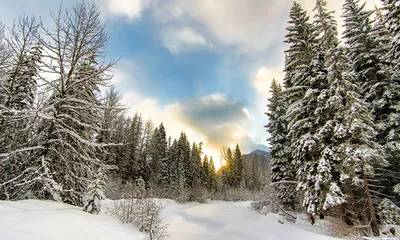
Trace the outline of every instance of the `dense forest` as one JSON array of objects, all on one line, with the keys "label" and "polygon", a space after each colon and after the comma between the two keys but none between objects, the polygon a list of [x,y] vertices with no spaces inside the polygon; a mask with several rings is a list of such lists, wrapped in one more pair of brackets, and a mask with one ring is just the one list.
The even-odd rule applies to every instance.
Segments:
[{"label": "dense forest", "polygon": [[314,12],[314,18],[312,22],[304,9],[296,2],[291,9],[285,40],[287,44],[283,86],[274,80],[271,87],[272,96],[269,100],[268,123],[266,127],[270,133],[272,182],[282,206],[288,209],[293,209],[300,204],[311,216],[318,215],[322,217],[329,212],[336,211],[345,217],[347,223],[360,225],[369,234],[379,235],[379,225],[400,224],[400,207],[399,185],[400,179],[400,50],[400,6],[399,1],[388,0],[382,1],[384,7],[369,11],[357,0],[346,0],[343,8],[344,32],[340,39],[337,24],[332,12],[327,9],[327,0],[317,0]]}]

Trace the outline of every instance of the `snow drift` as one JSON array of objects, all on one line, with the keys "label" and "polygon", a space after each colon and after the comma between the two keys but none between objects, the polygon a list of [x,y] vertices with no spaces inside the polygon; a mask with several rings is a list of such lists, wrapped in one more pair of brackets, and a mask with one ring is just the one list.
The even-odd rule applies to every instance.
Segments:
[{"label": "snow drift", "polygon": [[[48,201],[24,200],[25,201],[12,202],[0,201],[0,239],[11,240],[35,239],[46,240],[83,240],[94,239],[98,240],[105,239],[120,240],[129,239],[149,239],[148,235],[140,232],[132,225],[123,223],[107,214],[107,208],[111,208],[114,203],[110,200],[103,201],[103,211],[98,215],[93,215],[83,212],[81,208],[61,203]],[[212,201],[206,204],[193,203],[179,204],[171,200],[159,200],[165,205],[164,218],[170,225],[168,229],[169,239],[180,240],[197,240],[204,239],[211,240],[216,239],[220,240],[227,239],[232,240],[247,239],[256,240],[260,239],[277,240],[288,240],[292,239],[303,240],[334,240],[334,238],[303,230],[290,225],[278,223],[272,215],[265,216],[252,212],[248,209],[250,202],[228,202]]]}]

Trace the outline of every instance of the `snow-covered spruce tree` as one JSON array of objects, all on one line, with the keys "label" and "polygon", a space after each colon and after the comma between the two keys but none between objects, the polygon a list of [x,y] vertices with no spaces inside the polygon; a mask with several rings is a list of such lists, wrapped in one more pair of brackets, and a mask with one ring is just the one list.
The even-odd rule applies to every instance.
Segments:
[{"label": "snow-covered spruce tree", "polygon": [[184,185],[187,189],[188,188],[192,186],[193,178],[191,166],[190,155],[190,144],[184,132],[181,132],[180,139],[179,137],[178,144],[178,148],[179,162],[181,162],[184,176],[183,178],[184,180]]},{"label": "snow-covered spruce tree", "polygon": [[209,168],[209,161],[207,155],[205,155],[203,159],[201,172],[201,176],[202,186],[207,189],[210,189],[210,178],[209,173],[210,175]]},{"label": "snow-covered spruce tree", "polygon": [[[7,47],[7,43],[5,35],[5,26],[1,21],[0,23],[0,83],[2,84],[8,68],[9,63],[8,63],[10,56],[10,50],[8,45]],[[0,86],[0,103],[4,103],[5,93],[3,88],[1,84]]]},{"label": "snow-covered spruce tree", "polygon": [[[286,119],[288,119],[288,133],[291,143],[293,162],[297,171],[296,175],[298,183],[298,189],[304,192],[303,205],[311,215],[319,214],[322,211],[327,194],[331,189],[331,167],[327,159],[320,157],[320,149],[318,136],[316,131],[323,123],[319,122],[316,112],[322,94],[328,86],[326,65],[325,60],[325,52],[321,51],[317,54],[318,48],[323,47],[317,44],[318,36],[326,37],[324,33],[330,30],[328,29],[318,30],[309,23],[308,18],[304,10],[296,3],[295,3],[291,11],[291,19],[286,42],[290,44],[287,54],[285,70],[286,74],[284,82],[287,87],[285,93],[288,105],[286,113]],[[327,20],[320,18],[317,25],[324,26]],[[319,3],[322,9],[325,3],[318,1],[317,8]],[[325,14],[323,8],[317,15]]]},{"label": "snow-covered spruce tree", "polygon": [[211,192],[215,190],[215,184],[216,179],[215,166],[212,157],[212,155],[209,159],[207,155],[205,155],[203,159],[203,165],[202,169],[203,173],[203,187],[209,191],[207,192]]},{"label": "snow-covered spruce tree", "polygon": [[232,172],[233,166],[231,165],[235,164],[233,162],[233,157],[232,152],[230,148],[227,148],[223,155],[224,157],[225,163],[226,164],[221,167],[222,168],[221,175],[221,180],[224,186],[226,187],[230,187],[232,183]]},{"label": "snow-covered spruce tree", "polygon": [[348,46],[348,55],[353,65],[353,69],[363,86],[369,86],[369,88],[364,89],[363,95],[366,95],[367,91],[369,91],[371,86],[370,82],[376,78],[377,70],[380,66],[376,66],[377,62],[379,65],[379,58],[374,50],[377,45],[371,34],[372,30],[372,22],[370,18],[373,12],[374,11],[364,10],[365,4],[360,4],[359,0],[346,0],[343,6],[343,12],[342,16],[344,19],[344,25],[345,29],[342,36],[345,38],[345,42]]},{"label": "snow-covered spruce tree", "polygon": [[100,212],[101,208],[101,200],[105,199],[104,191],[106,187],[106,184],[107,178],[104,170],[99,167],[96,174],[94,179],[88,186],[87,190],[85,194],[84,205],[83,210],[86,212],[93,214],[97,214]]},{"label": "snow-covered spruce tree", "polygon": [[314,28],[310,22],[306,12],[297,2],[294,2],[293,6],[290,11],[290,19],[288,22],[289,26],[285,29],[289,32],[285,37],[285,43],[289,44],[289,48],[285,52],[286,56],[285,61],[285,69],[284,67],[285,75],[283,81],[285,89],[285,101],[290,104],[302,97],[306,91],[301,85],[295,86],[294,85],[297,80],[297,84],[301,84],[302,73],[306,67],[310,64],[315,52],[314,46],[315,46],[316,33]]},{"label": "snow-covered spruce tree", "polygon": [[168,175],[167,148],[167,142],[166,131],[163,124],[161,123],[159,127],[159,133],[160,138],[158,146],[158,150],[160,153],[161,161],[160,178],[161,184],[164,188],[168,188],[169,179],[167,178],[169,177]]},{"label": "snow-covered spruce tree", "polygon": [[[329,121],[333,118],[333,111],[327,101],[331,92],[330,85],[329,72],[334,70],[329,67],[337,61],[334,59],[336,48],[339,43],[337,36],[336,23],[332,15],[326,8],[326,1],[321,0],[316,2],[315,28],[308,26],[310,36],[316,36],[316,38],[308,42],[308,48],[304,47],[310,57],[308,66],[297,65],[294,70],[294,74],[291,82],[292,86],[285,91],[297,93],[295,98],[289,99],[289,106],[287,112],[287,116],[289,120],[289,135],[292,142],[291,146],[293,150],[293,159],[297,167],[297,173],[298,189],[304,191],[304,196],[303,205],[311,215],[319,214],[329,207],[340,204],[344,202],[344,197],[338,186],[339,180],[337,166],[340,165],[337,158],[332,157],[332,145],[330,141],[331,133],[324,131]],[[288,55],[287,61],[291,60]]]},{"label": "snow-covered spruce tree", "polygon": [[152,174],[153,182],[155,186],[159,186],[163,188],[168,186],[168,177],[167,154],[167,141],[165,129],[162,122],[159,127],[155,129],[151,142],[150,152],[151,160]]},{"label": "snow-covered spruce tree", "polygon": [[343,18],[344,16],[345,28],[344,35],[348,49],[349,57],[353,64],[353,69],[357,76],[363,90],[363,96],[366,101],[371,104],[371,109],[373,113],[375,125],[378,134],[376,139],[380,144],[385,145],[386,139],[391,126],[387,124],[388,117],[394,110],[391,105],[395,103],[396,89],[396,85],[391,77],[391,73],[382,61],[380,39],[376,32],[373,31],[373,26],[370,20],[371,11],[364,10],[364,4],[360,5],[358,0],[347,0],[343,6],[344,11]]},{"label": "snow-covered spruce tree", "polygon": [[217,180],[216,175],[216,170],[214,162],[212,156],[210,157],[209,166],[209,170],[208,168],[209,174],[209,186],[208,190],[211,191],[209,192],[216,191]]},{"label": "snow-covered spruce tree", "polygon": [[246,159],[244,160],[243,177],[244,185],[246,189],[250,189],[251,187],[251,183],[250,185],[251,181],[250,179],[251,175],[250,168],[251,164],[250,164],[248,159]]},{"label": "snow-covered spruce tree", "polygon": [[[341,203],[343,198],[342,191],[342,187],[351,184],[361,188],[364,193],[366,215],[368,216],[367,222],[375,234],[379,231],[376,218],[376,215],[368,182],[368,178],[372,175],[375,166],[381,166],[386,164],[381,147],[375,140],[376,133],[373,127],[373,118],[367,104],[364,100],[363,95],[358,93],[361,86],[364,82],[360,82],[360,78],[365,75],[357,75],[357,70],[359,66],[354,65],[356,62],[355,58],[351,59],[351,56],[358,57],[354,52],[349,57],[345,55],[346,50],[339,46],[337,38],[333,37],[332,42],[327,61],[329,89],[326,91],[324,103],[319,111],[328,113],[328,115],[320,115],[328,119],[323,127],[318,130],[318,134],[320,138],[329,137],[325,143],[324,155],[334,163],[338,163],[334,169],[335,177],[339,173],[340,179],[339,185],[332,185],[332,189],[338,194],[331,195],[327,200],[324,207],[328,207]],[[348,1],[345,5],[346,8],[355,12],[360,11],[353,2]],[[354,40],[355,36],[349,32],[347,27],[345,35]],[[353,21],[349,26],[356,25],[354,18],[347,17]],[[363,31],[369,28],[367,27],[363,28],[361,27]],[[369,22],[365,18],[363,23]],[[351,53],[354,49],[346,51]],[[368,56],[369,52],[364,54]]]},{"label": "snow-covered spruce tree", "polygon": [[[314,16],[314,27],[315,25],[317,39],[316,40],[316,51],[323,54],[325,67],[328,72],[328,84],[330,84],[334,78],[338,77],[341,73],[343,64],[343,58],[338,56],[338,49],[340,43],[338,36],[337,23],[333,15],[336,12],[330,11],[326,8],[327,4],[327,0],[317,0],[314,10],[316,12]],[[343,51],[339,51],[341,53]]]},{"label": "snow-covered spruce tree", "polygon": [[376,143],[375,139],[376,133],[373,128],[373,117],[369,111],[368,106],[362,99],[358,92],[359,86],[355,82],[356,77],[350,72],[344,72],[342,78],[333,83],[335,90],[335,95],[331,97],[331,101],[339,101],[343,103],[342,107],[338,109],[334,119],[335,123],[333,131],[332,141],[338,143],[334,151],[342,162],[340,173],[341,179],[344,183],[348,178],[354,186],[361,187],[364,193],[363,199],[365,199],[365,207],[368,223],[371,227],[374,234],[379,234],[379,229],[377,223],[375,209],[369,187],[368,177],[373,175],[374,167],[378,165],[385,166],[387,163],[383,156],[384,156],[382,147]]},{"label": "snow-covered spruce tree", "polygon": [[[392,53],[392,46],[396,45],[396,34],[396,28],[386,23],[395,20],[392,24],[396,25],[396,19],[389,20],[386,16],[390,16],[393,12],[399,11],[400,5],[396,7],[393,1],[385,6],[385,1],[383,9],[376,8],[376,17],[373,26],[373,30],[371,34],[377,44],[375,51],[383,64],[384,70],[389,78],[388,82],[390,86],[386,88],[380,101],[382,104],[386,105],[386,109],[382,109],[378,115],[380,119],[375,119],[377,122],[377,130],[382,130],[377,137],[377,141],[382,144],[386,151],[386,158],[390,165],[386,167],[376,167],[373,182],[372,190],[379,202],[378,211],[379,211],[380,221],[389,224],[395,224],[396,219],[400,219],[400,216],[394,217],[387,217],[400,214],[396,209],[400,207],[400,199],[397,194],[393,191],[393,186],[397,184],[400,180],[400,135],[395,133],[400,131],[400,127],[399,123],[400,115],[400,98],[395,96],[400,96],[400,69],[396,64],[395,54]],[[397,27],[397,31],[399,31],[400,27]],[[392,211],[392,215],[387,213]]]},{"label": "snow-covered spruce tree", "polygon": [[[325,64],[327,71],[327,82],[330,87],[322,90],[318,98],[318,107],[315,112],[318,117],[316,122],[323,123],[318,129],[316,135],[318,142],[318,150],[321,155],[320,163],[330,163],[318,165],[318,172],[324,174],[323,169],[327,170],[325,179],[330,181],[329,188],[326,193],[323,208],[324,209],[340,204],[344,202],[344,197],[341,186],[348,185],[347,179],[351,179],[353,184],[359,186],[363,186],[364,198],[366,199],[368,222],[375,227],[377,226],[374,209],[366,175],[371,173],[372,168],[371,164],[385,164],[382,154],[380,146],[374,142],[375,131],[372,127],[373,123],[373,118],[367,107],[361,95],[357,93],[359,86],[351,66],[349,65],[350,61],[345,54],[345,50],[339,46],[339,41],[337,35],[336,24],[332,18],[328,17],[326,11],[318,5],[321,2],[317,2],[317,7],[319,14],[316,14],[316,25],[318,30],[325,25],[325,30],[320,33],[318,40],[319,51],[325,53]],[[323,175],[316,178],[320,181],[324,179]],[[321,19],[325,14],[325,21]],[[319,24],[324,21],[326,24]],[[326,49],[322,49],[325,45]]]},{"label": "snow-covered spruce tree", "polygon": [[3,97],[4,102],[0,102],[0,168],[4,169],[1,175],[0,185],[5,199],[22,199],[30,196],[29,191],[34,183],[34,179],[39,176],[38,170],[42,165],[38,162],[33,161],[30,157],[37,148],[34,145],[35,138],[34,131],[34,125],[36,113],[34,102],[36,93],[38,73],[42,55],[40,45],[37,41],[39,22],[33,17],[21,16],[10,30],[8,44],[12,56],[10,60],[10,66],[5,74],[2,83],[2,90],[6,93]]},{"label": "snow-covered spruce tree", "polygon": [[126,182],[129,181],[129,177],[127,177],[127,169],[124,168],[129,164],[130,158],[131,148],[130,150],[131,145],[128,143],[130,143],[132,122],[132,117],[128,116],[124,115],[122,115],[118,122],[118,125],[117,130],[118,128],[117,140],[120,144],[118,147],[117,159],[118,165],[118,172],[120,179],[121,177],[122,182]]},{"label": "snow-covered spruce tree", "polygon": [[[400,94],[400,25],[400,21],[399,17],[400,11],[400,5],[399,1],[390,0],[383,1],[386,13],[383,17],[383,21],[387,23],[390,41],[388,44],[390,50],[386,57],[386,60],[389,61],[393,69],[391,78],[392,86],[390,94],[396,96],[392,100],[390,108],[392,109],[391,113],[387,116],[388,122],[388,134],[386,138],[386,144],[385,146],[390,153],[389,159],[391,158],[390,162],[397,162],[398,165],[400,161],[400,136],[397,134],[400,130],[400,124],[398,124],[400,116],[399,108],[400,106],[400,100],[398,97]],[[398,172],[400,169],[397,168]]]},{"label": "snow-covered spruce tree", "polygon": [[140,141],[142,137],[143,131],[143,121],[141,116],[137,112],[132,119],[128,131],[126,132],[127,136],[127,143],[125,146],[125,150],[124,161],[121,165],[120,173],[123,180],[127,181],[132,180],[137,180],[140,176],[139,162],[140,156]]},{"label": "snow-covered spruce tree", "polygon": [[227,164],[228,179],[228,183],[229,187],[234,187],[235,183],[234,169],[236,169],[236,163],[234,157],[234,153],[232,149],[230,148],[228,148],[227,153],[227,162],[230,164]]},{"label": "snow-covered spruce tree", "polygon": [[291,8],[289,25],[287,28],[288,33],[285,37],[285,42],[289,44],[289,48],[285,51],[286,55],[284,84],[285,90],[285,102],[294,110],[303,111],[293,103],[295,103],[302,99],[309,87],[305,81],[307,75],[305,75],[307,69],[315,55],[315,48],[316,34],[315,29],[309,21],[306,11],[301,8],[300,4],[295,1],[293,7]]},{"label": "snow-covered spruce tree", "polygon": [[252,191],[259,191],[260,189],[259,173],[258,169],[258,165],[259,165],[257,156],[254,154],[253,153],[251,160],[251,181],[250,179],[251,184],[250,187]]},{"label": "snow-covered spruce tree", "polygon": [[183,163],[181,158],[178,158],[177,167],[177,191],[176,199],[177,201],[182,203],[187,201],[188,197],[187,195],[188,195],[186,184],[185,172],[184,163]]},{"label": "snow-covered spruce tree", "polygon": [[268,140],[271,146],[270,148],[271,160],[270,164],[271,172],[271,182],[273,183],[276,193],[281,205],[285,208],[294,208],[295,184],[294,180],[295,176],[294,171],[292,171],[292,166],[291,157],[287,155],[291,150],[284,144],[288,142],[286,125],[285,120],[285,111],[283,91],[281,86],[274,78],[273,80],[270,91],[273,95],[269,99],[268,110],[267,114],[268,118],[268,124],[264,127],[266,127],[271,136]]},{"label": "snow-covered spruce tree", "polygon": [[170,149],[170,153],[168,158],[169,160],[169,183],[170,197],[182,203],[187,201],[187,193],[185,185],[185,172],[183,159],[180,150],[180,143],[175,139],[172,144]]},{"label": "snow-covered spruce tree", "polygon": [[199,186],[197,187],[202,187],[202,155],[204,154],[203,151],[203,142],[199,142],[201,143],[197,144],[197,151],[196,158],[194,164],[194,168],[197,173],[194,175],[197,175],[197,180],[195,181],[195,185]]},{"label": "snow-covered spruce tree", "polygon": [[204,194],[205,193],[205,189],[202,184],[202,161],[201,157],[202,153],[202,143],[198,144],[197,145],[194,141],[190,152],[190,164],[191,162],[190,169],[192,174],[191,185],[189,182],[190,192],[190,196],[189,200],[192,201],[204,202],[205,201]]},{"label": "snow-covered spruce tree", "polygon": [[[109,71],[114,63],[103,63],[108,36],[100,19],[100,13],[95,4],[88,5],[82,2],[76,4],[70,9],[61,8],[57,15],[53,15],[54,27],[50,29],[43,29],[45,35],[40,41],[44,49],[44,71],[51,73],[51,78],[43,78],[44,84],[44,90],[52,93],[46,100],[39,114],[40,150],[36,152],[34,157],[47,168],[39,170],[47,172],[46,177],[38,181],[41,194],[40,198],[53,199],[61,198],[63,202],[83,207],[83,199],[90,184],[97,178],[99,169],[107,170],[98,154],[105,144],[96,143],[95,138],[101,130],[100,126],[101,120],[101,111],[104,107],[99,98],[100,92],[99,87],[107,85],[110,78]],[[60,188],[56,189],[52,183],[56,183]]]},{"label": "snow-covered spruce tree", "polygon": [[172,198],[176,198],[178,192],[179,186],[179,164],[180,166],[179,160],[178,143],[176,139],[175,139],[169,149],[168,154],[168,160],[169,166],[168,164],[169,172],[169,183],[171,195]]},{"label": "snow-covered spruce tree", "polygon": [[148,162],[148,157],[150,154],[150,150],[152,135],[154,129],[154,125],[152,121],[148,119],[145,123],[141,143],[141,150],[140,148],[141,156],[139,162],[140,175],[143,180],[147,183],[150,181],[151,168]]},{"label": "snow-covered spruce tree", "polygon": [[198,180],[197,164],[196,165],[198,151],[198,147],[196,143],[194,142],[193,142],[190,149],[190,166],[189,168],[192,176],[191,179],[191,184],[188,186],[192,188],[193,186],[197,184]]},{"label": "snow-covered spruce tree", "polygon": [[392,64],[394,65],[396,70],[399,71],[400,69],[400,21],[399,17],[400,13],[400,5],[398,0],[382,0],[383,6],[386,13],[383,17],[383,19],[387,26],[391,36],[391,40],[389,44],[390,45],[390,49],[387,55],[387,57]]},{"label": "snow-covered spruce tree", "polygon": [[399,207],[393,203],[394,202],[388,199],[389,198],[384,198],[380,203],[378,207],[379,214],[380,218],[380,223],[383,225],[399,225],[400,221],[400,207]]},{"label": "snow-covered spruce tree", "polygon": [[327,84],[327,72],[324,68],[324,63],[323,56],[319,54],[317,58],[312,61],[310,65],[303,74],[305,78],[303,87],[308,89],[303,97],[289,106],[287,114],[291,120],[289,123],[289,135],[292,139],[293,155],[294,162],[298,168],[297,173],[298,189],[304,191],[304,196],[303,205],[312,216],[322,212],[327,193],[330,189],[332,178],[332,163],[326,158],[320,155],[321,144],[316,131],[320,126],[316,112],[321,95]]},{"label": "snow-covered spruce tree", "polygon": [[334,124],[335,124],[334,117],[342,103],[333,101],[331,98],[335,93],[332,83],[342,76],[343,68],[343,58],[341,49],[339,49],[339,41],[336,21],[333,16],[334,12],[326,10],[327,2],[324,0],[317,0],[314,11],[316,11],[314,24],[317,34],[317,43],[315,47],[320,59],[320,66],[316,78],[318,82],[314,87],[317,92],[313,115],[314,123],[313,137],[315,140],[315,149],[316,153],[314,179],[315,183],[312,188],[314,189],[313,194],[317,198],[315,206],[317,210],[315,213],[319,213],[332,207],[345,203],[345,197],[340,187],[340,178],[339,169],[341,161],[334,149],[337,143],[331,141]]},{"label": "snow-covered spruce tree", "polygon": [[113,164],[118,167],[117,168],[116,174],[120,179],[121,177],[121,169],[125,159],[127,140],[128,137],[126,133],[128,129],[130,123],[130,119],[128,118],[122,113],[122,114],[117,115],[113,122],[112,123],[111,140],[110,142],[118,144],[111,148],[112,150],[112,154],[111,152],[112,159],[111,159],[109,164]]},{"label": "snow-covered spruce tree", "polygon": [[387,55],[387,54],[390,50],[390,45],[391,37],[388,29],[385,22],[383,11],[384,10],[375,6],[375,10],[374,12],[375,18],[372,26],[372,30],[371,33],[377,45],[376,49],[374,50],[379,57],[380,57],[380,61],[383,61],[387,66],[388,64],[389,63],[385,63]]},{"label": "snow-covered spruce tree", "polygon": [[159,136],[159,131],[158,127],[156,127],[153,132],[149,151],[149,155],[151,171],[151,177],[152,185],[158,185],[160,180],[161,158],[160,160],[159,154],[157,151],[157,142],[160,137]]},{"label": "snow-covered spruce tree", "polygon": [[168,176],[167,177],[168,181],[169,189],[172,195],[172,188],[175,176],[176,165],[175,160],[176,151],[177,147],[176,146],[177,142],[175,138],[173,142],[171,137],[168,138],[167,151],[167,167],[167,172]]},{"label": "snow-covered spruce tree", "polygon": [[201,182],[201,146],[202,148],[201,144],[198,145],[194,142],[193,142],[190,154],[190,160],[191,164],[190,168],[192,173],[192,179],[191,188],[200,186]]},{"label": "snow-covered spruce tree", "polygon": [[[285,76],[283,80],[284,86],[285,87],[283,100],[286,104],[285,115],[281,121],[289,123],[291,119],[287,111],[287,107],[291,105],[293,110],[303,111],[305,110],[295,106],[296,102],[301,99],[307,90],[301,80],[306,67],[309,65],[314,54],[314,50],[313,48],[316,38],[316,34],[313,27],[309,22],[309,18],[305,10],[295,1],[290,11],[290,19],[288,22],[289,26],[285,29],[289,32],[285,37],[285,42],[290,46],[285,52],[286,56],[285,61]],[[293,152],[292,141],[295,139],[288,135],[288,133],[282,132],[283,139],[281,143],[285,152],[281,155],[285,155],[289,161],[293,162]],[[294,173],[296,172],[299,166],[295,164],[290,170]],[[286,125],[287,131],[289,131],[289,125]],[[289,173],[290,176],[295,174]]]},{"label": "snow-covered spruce tree", "polygon": [[232,186],[235,187],[239,187],[242,181],[243,175],[243,165],[242,154],[239,145],[237,144],[235,148],[234,157],[233,155],[234,168],[231,170],[233,171],[232,174],[233,174],[232,179]]},{"label": "snow-covered spruce tree", "polygon": [[333,59],[329,58],[335,53],[335,47],[339,44],[337,27],[337,23],[333,15],[336,12],[330,11],[326,8],[327,4],[327,0],[317,0],[314,10],[315,11],[314,20],[314,24],[316,32],[317,39],[317,43],[316,47],[318,50],[318,52],[323,52],[328,66],[328,61]]},{"label": "snow-covered spruce tree", "polygon": [[[398,134],[400,131],[400,96],[400,67],[400,43],[399,39],[400,35],[400,21],[398,15],[400,12],[400,5],[399,1],[389,1],[383,1],[383,9],[380,10],[374,25],[373,37],[379,42],[380,56],[383,60],[384,66],[386,67],[385,71],[389,72],[390,79],[388,81],[390,85],[385,90],[382,97],[381,102],[387,109],[383,108],[380,113],[375,115],[379,117],[374,120],[378,122],[378,129],[379,133],[377,139],[385,148],[387,156],[387,161],[391,164],[387,167],[377,169],[378,181],[375,185],[383,186],[376,189],[380,195],[380,202],[378,207],[380,214],[381,221],[388,224],[399,224],[399,216],[400,198],[394,190],[394,186],[400,181],[400,135]],[[393,212],[390,214],[387,212]]]},{"label": "snow-covered spruce tree", "polygon": [[[378,18],[374,27],[370,20],[371,11],[364,10],[364,4],[360,6],[359,1],[353,1],[349,0],[343,5],[344,11],[345,29],[344,36],[349,47],[349,56],[353,63],[353,69],[363,90],[363,96],[366,102],[371,105],[371,109],[374,119],[374,126],[377,133],[375,141],[384,147],[386,160],[389,164],[388,167],[383,167],[378,164],[374,165],[377,175],[373,176],[368,176],[371,180],[380,183],[375,185],[384,185],[384,187],[373,192],[378,200],[386,196],[395,196],[392,190],[393,186],[399,181],[398,176],[392,172],[400,172],[399,151],[399,136],[395,133],[399,131],[398,118],[399,120],[399,113],[398,109],[399,105],[400,84],[396,76],[396,71],[393,71],[395,65],[390,63],[385,57],[388,48],[386,44],[388,38],[384,25],[378,21],[382,21]],[[373,226],[374,233],[377,234],[377,228]],[[389,27],[389,35],[393,34]],[[394,36],[389,36],[391,40]]]}]

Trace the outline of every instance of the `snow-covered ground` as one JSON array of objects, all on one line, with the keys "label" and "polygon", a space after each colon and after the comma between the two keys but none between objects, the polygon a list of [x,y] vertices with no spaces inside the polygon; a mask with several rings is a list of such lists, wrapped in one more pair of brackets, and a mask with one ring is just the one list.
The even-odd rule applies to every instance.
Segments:
[{"label": "snow-covered ground", "polygon": [[93,215],[83,212],[81,208],[61,203],[47,201],[25,200],[16,202],[8,202],[0,201],[0,239],[3,240],[95,240],[111,239],[132,240],[148,239],[147,235],[141,233],[136,229],[129,225],[122,224],[119,220],[105,214]]},{"label": "snow-covered ground", "polygon": [[169,231],[170,239],[179,240],[189,239],[192,240],[199,240],[203,239],[212,240],[240,240],[247,239],[256,240],[260,239],[277,240],[289,240],[293,239],[302,240],[333,240],[334,238],[303,230],[290,225],[278,223],[274,215],[270,215],[266,216],[250,211],[248,207],[251,202],[229,202],[213,201],[206,204],[190,203],[183,205],[176,204],[172,202],[166,206],[164,213],[165,218],[170,224]]},{"label": "snow-covered ground", "polygon": [[[198,240],[202,239],[209,240],[215,239],[222,240],[249,239],[288,240],[292,239],[303,240],[333,240],[334,238],[303,230],[290,225],[278,223],[273,215],[266,216],[251,212],[248,208],[250,202],[210,202],[206,204],[192,203],[178,204],[170,200],[161,200],[165,206],[164,217],[170,225],[168,229],[169,239],[180,240]],[[65,204],[48,201],[25,200],[16,202],[8,202],[0,201],[0,240],[20,240],[24,239],[43,240],[53,240],[57,239],[64,240],[110,239],[115,240],[148,239],[147,235],[140,232],[131,225],[124,225],[114,218],[106,214],[106,210],[99,215],[92,215],[82,212],[80,208]],[[114,204],[108,199],[104,204],[108,208]]]}]

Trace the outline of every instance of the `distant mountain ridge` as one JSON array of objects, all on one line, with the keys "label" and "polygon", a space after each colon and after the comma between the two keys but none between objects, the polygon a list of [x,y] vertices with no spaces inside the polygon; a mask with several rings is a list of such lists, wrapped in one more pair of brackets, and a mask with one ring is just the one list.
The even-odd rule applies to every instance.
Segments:
[{"label": "distant mountain ridge", "polygon": [[266,167],[269,167],[270,162],[271,158],[270,153],[266,151],[260,150],[256,149],[258,150],[253,150],[252,152],[243,155],[243,160],[247,166],[250,166],[252,162],[252,156],[254,155],[257,157],[258,163],[260,167],[264,165],[264,163]]}]

